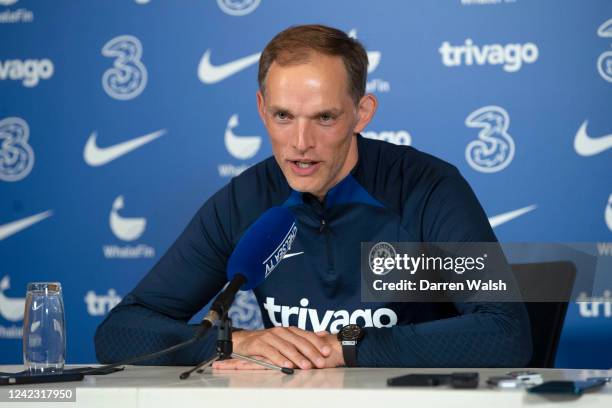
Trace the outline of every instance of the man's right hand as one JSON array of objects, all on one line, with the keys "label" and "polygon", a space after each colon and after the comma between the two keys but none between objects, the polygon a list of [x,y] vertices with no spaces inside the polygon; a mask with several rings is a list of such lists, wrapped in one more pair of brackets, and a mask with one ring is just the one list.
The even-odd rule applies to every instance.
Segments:
[{"label": "man's right hand", "polygon": [[[253,331],[237,331],[232,334],[233,342],[233,349],[236,353],[249,356],[258,356],[269,362],[282,367],[307,369],[314,368],[326,368],[329,362],[326,358],[330,355],[332,350],[326,340],[317,334],[294,327],[275,327],[269,329]],[[222,369],[235,368],[232,360],[214,362],[213,368]]]}]

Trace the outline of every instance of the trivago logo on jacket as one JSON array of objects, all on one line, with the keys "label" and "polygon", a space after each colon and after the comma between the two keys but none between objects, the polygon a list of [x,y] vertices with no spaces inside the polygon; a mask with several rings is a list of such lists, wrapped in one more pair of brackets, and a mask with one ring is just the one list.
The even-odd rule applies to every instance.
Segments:
[{"label": "trivago logo on jacket", "polygon": [[396,326],[398,318],[397,315],[392,309],[386,308],[371,309],[339,310],[326,310],[322,312],[315,308],[308,308],[310,301],[307,297],[299,300],[299,306],[277,305],[275,297],[267,297],[263,306],[271,323],[276,326],[296,326],[304,330],[311,328],[314,332],[323,331],[329,331],[336,334],[343,326],[350,324],[358,324],[364,327],[374,327],[378,328]]}]

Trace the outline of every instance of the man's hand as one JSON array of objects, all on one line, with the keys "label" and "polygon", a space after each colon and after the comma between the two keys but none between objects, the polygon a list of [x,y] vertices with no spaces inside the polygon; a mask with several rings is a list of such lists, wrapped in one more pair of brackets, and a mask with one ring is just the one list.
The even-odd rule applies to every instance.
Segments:
[{"label": "man's hand", "polygon": [[[254,357],[282,367],[303,369],[336,367],[344,364],[341,346],[335,335],[325,332],[319,332],[315,333],[302,330],[296,327],[277,327],[269,329],[254,331],[237,331],[232,334],[234,350],[236,353]],[[263,368],[255,364],[235,359],[218,361],[213,364],[214,369],[258,369]]]}]

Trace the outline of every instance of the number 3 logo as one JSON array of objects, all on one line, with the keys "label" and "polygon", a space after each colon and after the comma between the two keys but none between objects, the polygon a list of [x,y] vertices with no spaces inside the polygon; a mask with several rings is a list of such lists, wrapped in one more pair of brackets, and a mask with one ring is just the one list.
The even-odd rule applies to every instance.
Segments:
[{"label": "number 3 logo", "polygon": [[103,47],[101,51],[102,55],[106,57],[115,58],[113,67],[105,71],[102,78],[102,84],[105,91],[110,97],[120,100],[129,100],[138,96],[144,89],[147,83],[147,69],[141,61],[142,53],[142,46],[140,41],[136,37],[129,35],[123,35],[114,38],[107,42]]},{"label": "number 3 logo", "polygon": [[473,140],[467,145],[465,154],[468,164],[475,170],[486,173],[491,173],[500,171],[507,167],[514,158],[515,150],[515,144],[513,139],[508,132],[510,121],[509,115],[506,110],[498,106],[490,105],[481,108],[473,112],[466,118],[465,122],[466,126],[473,128],[481,128],[477,140]]}]

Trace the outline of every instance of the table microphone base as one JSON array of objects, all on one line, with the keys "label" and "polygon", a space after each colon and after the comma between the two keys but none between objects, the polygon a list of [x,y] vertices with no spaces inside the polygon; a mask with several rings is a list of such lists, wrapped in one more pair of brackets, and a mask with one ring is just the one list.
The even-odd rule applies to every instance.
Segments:
[{"label": "table microphone base", "polygon": [[200,374],[204,372],[206,368],[210,367],[216,361],[226,360],[231,358],[244,360],[261,366],[270,369],[278,370],[285,374],[293,374],[294,370],[291,368],[282,367],[272,364],[250,357],[233,352],[232,333],[232,324],[231,319],[227,318],[222,320],[218,330],[218,338],[216,348],[216,354],[208,360],[204,361],[191,369],[182,373],[179,379],[187,379],[195,371]]}]

